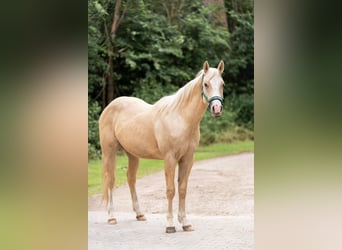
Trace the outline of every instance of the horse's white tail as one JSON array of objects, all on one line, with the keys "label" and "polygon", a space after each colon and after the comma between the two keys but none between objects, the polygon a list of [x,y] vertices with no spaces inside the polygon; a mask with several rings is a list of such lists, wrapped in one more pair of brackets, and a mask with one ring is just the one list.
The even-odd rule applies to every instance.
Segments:
[{"label": "horse's white tail", "polygon": [[103,200],[107,205],[108,201],[109,190],[113,190],[115,183],[116,153],[118,145],[117,141],[114,135],[114,131],[112,131],[111,120],[108,113],[104,111],[100,116],[99,125],[99,129],[100,141],[102,153],[102,186]]},{"label": "horse's white tail", "polygon": [[104,156],[102,153],[102,185],[103,201],[105,201],[106,205],[108,204],[109,194],[109,190],[113,190],[114,189],[115,181],[115,153],[113,153],[113,155],[108,156],[110,155]]}]

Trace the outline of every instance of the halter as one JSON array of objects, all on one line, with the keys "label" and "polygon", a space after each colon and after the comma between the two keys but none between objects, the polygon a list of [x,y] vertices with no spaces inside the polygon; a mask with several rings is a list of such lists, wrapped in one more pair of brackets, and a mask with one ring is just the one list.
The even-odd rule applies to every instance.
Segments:
[{"label": "halter", "polygon": [[224,98],[219,96],[213,96],[210,98],[209,99],[205,93],[204,94],[203,86],[204,74],[203,72],[202,79],[202,83],[201,81],[202,87],[202,91],[201,93],[205,100],[207,101],[208,105],[208,110],[210,107],[210,103],[215,100],[219,100],[221,103],[222,106],[223,104]]}]

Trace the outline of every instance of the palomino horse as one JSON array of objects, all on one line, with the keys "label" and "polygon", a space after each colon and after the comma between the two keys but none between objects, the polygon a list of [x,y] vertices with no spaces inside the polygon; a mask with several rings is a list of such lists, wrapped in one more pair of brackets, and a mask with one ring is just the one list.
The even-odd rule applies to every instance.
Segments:
[{"label": "palomino horse", "polygon": [[179,164],[178,175],[179,207],[178,220],[182,225],[184,231],[193,231],[192,227],[186,217],[185,208],[185,201],[188,179],[193,163],[194,152],[198,145],[200,137],[199,125],[202,117],[208,107],[214,117],[220,116],[222,111],[223,91],[224,82],[221,75],[224,70],[224,62],[220,61],[217,69],[209,67],[209,62],[205,61],[202,69],[196,77],[181,88],[174,95],[164,97],[152,105],[133,97],[120,97],[115,99],[105,108],[100,117],[99,124],[102,153],[102,167],[103,199],[108,203],[108,224],[116,224],[113,206],[113,194],[115,183],[115,164],[116,152],[120,146],[126,153],[128,157],[128,166],[127,177],[132,199],[133,209],[136,213],[137,220],[146,220],[140,209],[135,188],[137,170],[139,165],[139,158],[159,159],[164,161],[164,165],[166,184],[166,194],[168,201],[166,233],[172,233],[176,232],[173,220],[172,202],[175,194],[175,185],[174,181],[176,165]]}]

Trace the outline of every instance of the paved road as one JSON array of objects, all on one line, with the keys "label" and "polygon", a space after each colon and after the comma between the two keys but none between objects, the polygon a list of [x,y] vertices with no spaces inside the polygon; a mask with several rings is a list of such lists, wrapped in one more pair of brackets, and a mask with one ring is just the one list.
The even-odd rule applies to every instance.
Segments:
[{"label": "paved road", "polygon": [[[187,203],[188,218],[196,231],[190,232],[183,232],[179,223],[175,220],[177,233],[171,234],[165,234],[166,212],[165,184],[163,172],[144,177],[137,182],[137,189],[141,206],[148,221],[135,221],[135,215],[131,210],[131,202],[127,185],[117,188],[115,192],[116,207],[115,207],[118,224],[114,225],[107,225],[107,214],[100,201],[100,196],[96,195],[90,198],[88,204],[89,208],[88,217],[88,249],[182,249],[217,249],[246,250],[253,249],[254,233],[254,183],[253,172],[254,153],[246,153],[237,155],[196,162],[189,179]],[[174,209],[177,209],[177,196],[175,196]],[[177,217],[176,210],[174,216]]]}]

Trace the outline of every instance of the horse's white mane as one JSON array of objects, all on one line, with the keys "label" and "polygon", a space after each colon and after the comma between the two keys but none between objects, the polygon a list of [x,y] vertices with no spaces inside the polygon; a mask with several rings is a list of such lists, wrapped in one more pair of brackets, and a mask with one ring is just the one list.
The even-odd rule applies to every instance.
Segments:
[{"label": "horse's white mane", "polygon": [[161,116],[162,115],[174,111],[180,106],[180,104],[184,103],[191,94],[197,83],[199,79],[196,76],[196,78],[190,81],[173,94],[162,98],[154,104]]},{"label": "horse's white mane", "polygon": [[[203,69],[199,71],[194,79],[190,81],[173,94],[162,98],[154,104],[160,114],[166,114],[170,112],[175,111],[179,106],[185,102],[188,102],[188,97],[192,96],[192,92],[197,88],[195,87],[202,88],[199,83],[203,73]],[[213,74],[217,72],[217,69],[211,68],[210,68],[207,73],[208,74]]]}]

